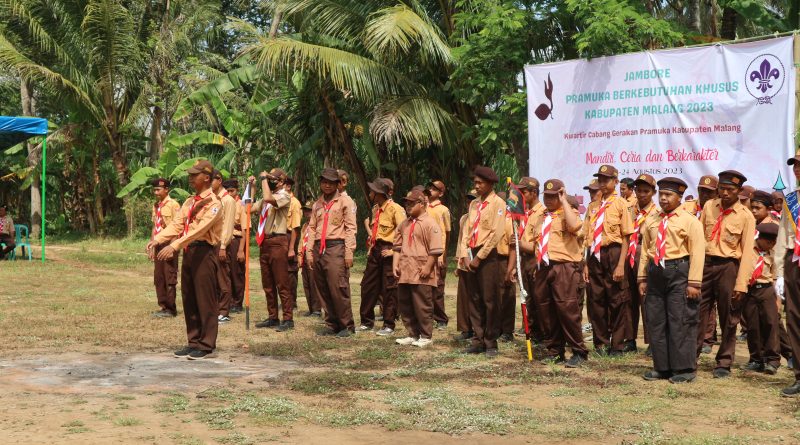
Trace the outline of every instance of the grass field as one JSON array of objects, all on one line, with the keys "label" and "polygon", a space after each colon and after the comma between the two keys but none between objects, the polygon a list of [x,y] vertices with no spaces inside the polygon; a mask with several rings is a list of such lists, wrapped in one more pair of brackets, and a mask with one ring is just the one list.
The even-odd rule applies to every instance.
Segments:
[{"label": "grass field", "polygon": [[[116,240],[57,242],[48,249],[49,263],[0,262],[0,402],[0,429],[3,443],[60,443],[253,444],[262,442],[338,444],[364,442],[437,443],[727,444],[800,443],[800,403],[778,397],[778,390],[792,382],[792,374],[783,367],[775,377],[735,370],[731,379],[711,379],[712,356],[702,356],[698,380],[685,386],[646,382],[639,376],[651,366],[643,353],[617,359],[592,356],[583,369],[575,370],[525,360],[523,341],[501,344],[501,356],[495,360],[458,354],[463,345],[452,340],[455,322],[445,331],[434,331],[434,344],[425,350],[395,345],[393,340],[363,333],[347,340],[316,337],[317,319],[296,317],[297,329],[286,333],[257,329],[245,330],[242,314],[220,329],[216,363],[179,361],[169,355],[185,343],[184,319],[152,319],[149,314],[156,308],[150,264],[143,253],[144,241]],[[251,275],[253,321],[263,319],[266,310],[257,269]],[[357,263],[351,278],[356,313],[359,300],[359,281],[363,263]],[[455,314],[455,288],[448,287],[448,313]],[[737,365],[746,362],[746,345],[738,344]],[[307,308],[300,289],[300,312]]]}]

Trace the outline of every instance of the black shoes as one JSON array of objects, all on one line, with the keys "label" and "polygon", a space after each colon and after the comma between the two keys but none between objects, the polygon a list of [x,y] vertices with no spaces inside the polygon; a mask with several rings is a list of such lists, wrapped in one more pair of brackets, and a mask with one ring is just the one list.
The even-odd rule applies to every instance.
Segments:
[{"label": "black shoes", "polygon": [[240,313],[244,312],[244,310],[242,306],[234,306],[229,309],[229,313]]},{"label": "black shoes", "polygon": [[712,373],[713,377],[716,378],[725,378],[729,377],[731,373],[729,369],[725,368],[715,368]]},{"label": "black shoes", "polygon": [[677,384],[688,383],[693,381],[696,377],[696,373],[692,372],[682,373],[674,375],[669,378],[670,383]]},{"label": "black shoes", "polygon": [[338,338],[346,338],[352,336],[354,333],[347,329],[343,329],[335,335]]},{"label": "black shoes", "polygon": [[644,380],[649,381],[665,380],[670,378],[672,376],[672,372],[661,372],[654,370],[646,372],[643,376]]},{"label": "black shoes", "polygon": [[741,367],[742,370],[756,372],[763,372],[765,367],[763,363],[751,361],[745,365]]},{"label": "black shoes", "polygon": [[166,310],[162,310],[152,313],[152,316],[156,318],[171,318],[176,317],[177,314]]},{"label": "black shoes", "polygon": [[631,340],[631,341],[626,342],[622,350],[623,353],[634,353],[638,352],[638,348],[637,344],[635,340]]},{"label": "black shoes", "polygon": [[513,334],[505,333],[507,334],[502,334],[499,338],[500,341],[505,342],[509,342],[513,341]]},{"label": "black shoes", "polygon": [[212,351],[193,350],[192,352],[188,354],[188,359],[191,360],[199,360],[212,357],[213,351]]},{"label": "black shoes", "polygon": [[466,331],[468,332],[463,332],[460,334],[456,336],[454,336],[454,340],[461,341],[468,340],[474,337],[474,332],[470,331]]},{"label": "black shoes", "polygon": [[789,387],[785,388],[781,391],[781,396],[786,397],[796,397],[800,395],[800,380],[794,382],[794,384]]},{"label": "black shoes", "polygon": [[463,353],[468,354],[479,354],[485,352],[485,351],[484,347],[472,345],[467,348],[463,350]]},{"label": "black shoes", "polygon": [[485,356],[488,358],[493,358],[497,357],[499,353],[497,348],[487,348],[485,352]]},{"label": "black shoes", "polygon": [[586,360],[585,358],[579,355],[575,354],[573,354],[571,358],[566,362],[565,367],[570,368],[580,368]]},{"label": "black shoes", "polygon": [[186,346],[181,349],[174,352],[174,356],[177,358],[185,358],[191,353],[196,350],[195,349],[188,346]]},{"label": "black shoes", "polygon": [[294,328],[294,324],[293,320],[285,320],[277,327],[276,331],[280,332],[284,332],[290,330]]},{"label": "black shoes", "polygon": [[262,321],[255,324],[256,329],[257,328],[266,328],[279,326],[280,322],[276,319],[267,319]]},{"label": "black shoes", "polygon": [[705,344],[702,346],[701,353],[704,354],[710,354],[712,351],[712,346],[707,344]]},{"label": "black shoes", "polygon": [[763,368],[763,372],[768,375],[775,375],[777,372],[777,367],[770,364],[765,364]]}]

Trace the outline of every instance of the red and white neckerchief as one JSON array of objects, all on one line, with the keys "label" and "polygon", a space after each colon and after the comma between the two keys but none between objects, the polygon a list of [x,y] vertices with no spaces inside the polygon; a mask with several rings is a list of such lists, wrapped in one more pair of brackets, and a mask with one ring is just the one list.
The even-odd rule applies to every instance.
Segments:
[{"label": "red and white neckerchief", "polygon": [[595,219],[593,229],[593,236],[591,248],[591,253],[599,262],[602,240],[603,226],[605,218],[605,211],[615,199],[618,195],[611,195],[608,199],[601,202],[600,207],[595,215]]},{"label": "red and white neckerchief", "polygon": [[[374,246],[377,240],[377,236],[379,224],[379,219],[384,210],[379,206],[375,215],[371,233],[371,236],[368,240],[368,248]],[[388,200],[384,205],[388,207],[392,200]]]},{"label": "red and white neckerchief", "polygon": [[[165,200],[155,205],[155,218],[154,225],[152,233],[153,236],[157,235],[162,229],[163,220],[162,216],[162,212],[161,210],[167,201],[165,198]],[[2,233],[2,220],[0,220],[0,233]]]},{"label": "red and white neckerchief", "polygon": [[272,207],[272,204],[265,204],[262,202],[263,207],[259,215],[259,221],[257,229],[256,238],[257,244],[260,246],[266,237],[265,226],[269,211]]},{"label": "red and white neckerchief", "polygon": [[702,215],[702,210],[703,210],[699,203],[699,201],[698,201],[696,202],[695,203],[696,208],[695,213],[695,215],[699,220]]},{"label": "red and white neckerchief", "polygon": [[482,211],[486,208],[488,204],[488,200],[476,206],[476,218],[473,224],[470,238],[468,246],[471,248],[477,247],[478,236],[479,230],[479,224],[481,219],[481,215]]},{"label": "red and white neckerchief", "polygon": [[418,220],[418,218],[413,218],[410,226],[408,239],[409,239],[408,245],[411,246],[413,243],[414,229],[416,224]]},{"label": "red and white neckerchief", "polygon": [[647,214],[649,213],[649,209],[643,209],[638,212],[635,220],[634,221],[634,228],[633,232],[630,237],[628,252],[627,252],[629,264],[632,267],[634,267],[635,260],[635,256],[637,251],[638,244],[638,240],[642,226]]},{"label": "red and white neckerchief", "polygon": [[299,255],[301,259],[300,266],[302,267],[305,262],[305,253],[307,249],[308,245],[310,231],[310,227],[307,225],[303,235],[303,237],[301,242]]},{"label": "red and white neckerchief", "polygon": [[332,207],[337,201],[334,199],[327,204],[324,204],[324,214],[323,223],[320,241],[320,246],[319,253],[324,255],[326,248],[326,244],[327,230],[329,219],[329,213]]},{"label": "red and white neckerchief", "polygon": [[557,212],[545,212],[545,218],[541,229],[540,240],[538,244],[537,266],[540,267],[542,262],[549,266],[549,240],[553,219],[553,215],[557,214]]},{"label": "red and white neckerchief", "polygon": [[781,217],[781,213],[777,211],[773,210],[771,210],[770,213],[772,217],[776,220],[779,220]]},{"label": "red and white neckerchief", "polygon": [[795,236],[793,255],[791,263],[797,262],[798,266],[800,266],[800,215],[799,215],[795,225],[796,225]]},{"label": "red and white neckerchief", "polygon": [[721,237],[721,232],[722,222],[725,216],[729,215],[733,212],[733,208],[729,208],[722,211],[719,216],[712,230],[710,241],[716,240],[719,244]]},{"label": "red and white neckerchief", "polygon": [[756,248],[755,251],[758,256],[756,262],[756,264],[749,283],[751,286],[756,283],[757,279],[763,275],[763,271],[765,263],[764,254],[766,253],[761,251]]},{"label": "red and white neckerchief", "polygon": [[660,215],[662,220],[659,226],[656,244],[656,249],[654,259],[655,264],[663,268],[665,267],[666,247],[666,243],[667,239],[666,234],[669,217],[675,216],[675,213],[666,214],[662,212]]},{"label": "red and white neckerchief", "polygon": [[528,220],[531,214],[533,213],[534,209],[529,209],[525,212],[526,218],[521,219],[519,225],[519,232],[520,234],[524,233],[525,229],[527,226]]}]

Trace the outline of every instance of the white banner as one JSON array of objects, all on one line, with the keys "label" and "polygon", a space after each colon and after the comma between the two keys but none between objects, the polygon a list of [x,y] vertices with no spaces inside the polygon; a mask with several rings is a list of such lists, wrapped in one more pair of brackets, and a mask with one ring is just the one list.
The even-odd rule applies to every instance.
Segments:
[{"label": "white banner", "polygon": [[740,170],[748,179],[750,185],[770,192],[779,174],[787,187],[792,188],[795,179],[785,161],[794,155],[795,79],[792,36],[747,43],[637,53],[589,60],[576,60],[525,67],[528,101],[530,173],[542,182],[551,178],[563,179],[569,193],[579,193],[602,164],[612,164],[620,170],[620,179],[648,172],[655,177],[676,176],[686,180],[693,192],[700,176],[730,169]]}]

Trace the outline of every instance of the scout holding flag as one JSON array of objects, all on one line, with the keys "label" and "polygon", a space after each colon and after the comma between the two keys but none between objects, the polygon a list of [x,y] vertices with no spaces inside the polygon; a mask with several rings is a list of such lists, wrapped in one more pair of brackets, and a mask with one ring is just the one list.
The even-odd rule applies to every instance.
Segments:
[{"label": "scout holding flag", "polygon": [[356,208],[352,199],[338,191],[339,175],[335,169],[325,167],[320,176],[320,188],[323,194],[314,204],[309,224],[309,228],[314,240],[312,255],[306,255],[309,267],[313,271],[319,295],[326,312],[325,321],[328,329],[320,335],[334,335],[341,338],[351,336],[355,331],[352,313],[349,281],[351,268],[353,264],[353,254],[356,247]]},{"label": "scout holding flag", "polygon": [[[785,297],[787,318],[786,323],[790,341],[795,357],[800,355],[800,187],[794,191],[785,196],[783,209],[776,246],[775,265],[776,280],[775,287],[778,294]],[[796,381],[790,386],[782,390],[781,394],[786,397],[797,397],[800,393],[800,366],[796,362],[793,369]],[[800,183],[800,152],[786,162],[793,167],[796,183]]]},{"label": "scout holding flag", "polygon": [[[163,261],[170,260],[183,248],[184,254],[181,271],[182,298],[187,331],[188,345],[174,353],[176,357],[186,357],[192,360],[205,358],[212,354],[216,346],[218,326],[217,271],[219,267],[218,248],[222,231],[222,214],[221,203],[211,189],[211,180],[214,167],[209,161],[201,160],[187,170],[190,184],[197,194],[185,201],[180,211],[171,224],[159,232],[147,245],[146,251],[150,257]],[[156,249],[167,242],[171,243],[161,248],[155,255]]]},{"label": "scout holding flag", "polygon": [[592,325],[595,350],[600,354],[621,355],[625,344],[627,314],[629,306],[628,282],[626,278],[625,260],[630,236],[633,232],[633,223],[626,200],[617,195],[618,172],[616,168],[610,165],[602,165],[594,176],[597,177],[602,200],[590,202],[584,224],[584,229],[589,247],[587,265],[584,270],[584,277],[589,284],[588,301],[588,313]]},{"label": "scout holding flag", "polygon": [[392,270],[393,245],[397,228],[405,220],[406,214],[402,207],[390,198],[390,187],[384,178],[378,178],[373,182],[369,182],[368,186],[370,190],[369,198],[374,204],[372,208],[372,221],[368,243],[368,252],[367,263],[361,283],[361,293],[360,314],[361,320],[360,331],[368,331],[373,329],[375,321],[375,314],[374,309],[382,295],[383,301],[382,307],[384,327],[375,334],[382,336],[392,335],[395,328],[395,321],[397,317],[397,281]]},{"label": "scout holding flag", "polygon": [[579,238],[582,225],[578,211],[571,206],[567,198],[563,182],[557,179],[551,179],[545,182],[543,191],[545,212],[539,215],[533,223],[528,225],[521,241],[522,251],[535,254],[537,269],[534,284],[534,302],[541,317],[544,343],[549,355],[544,360],[553,360],[560,364],[565,362],[565,349],[567,344],[572,348],[572,357],[565,363],[566,367],[579,368],[588,357],[588,350],[585,345],[581,328],[581,314],[578,297],[578,287],[581,276],[580,262],[582,258],[582,250]]},{"label": "scout holding flag", "polygon": [[218,197],[222,205],[222,231],[218,253],[219,263],[218,278],[220,294],[219,297],[219,313],[218,318],[220,323],[226,323],[230,321],[229,310],[233,300],[232,295],[231,270],[230,264],[237,261],[235,256],[229,256],[228,247],[231,243],[233,236],[234,227],[236,223],[236,211],[237,205],[235,200],[223,186],[223,179],[220,171],[214,170],[212,181],[212,190]]},{"label": "scout holding flag", "polygon": [[449,242],[452,227],[450,210],[442,203],[441,199],[446,192],[446,187],[442,180],[435,180],[428,183],[424,191],[428,199],[428,206],[427,211],[439,225],[442,234],[444,250],[437,262],[437,266],[439,270],[438,277],[438,283],[434,293],[434,308],[433,313],[434,321],[438,329],[442,329],[446,328],[449,320],[445,310],[445,280],[447,269],[447,246]]},{"label": "scout holding flag", "polygon": [[[748,285],[754,266],[755,253],[754,246],[755,220],[751,211],[741,204],[738,196],[746,179],[740,172],[729,170],[719,173],[718,198],[710,200],[705,204],[700,221],[704,229],[706,241],[706,252],[701,299],[699,308],[700,318],[700,326],[707,326],[710,318],[714,316],[711,309],[716,302],[722,332],[722,336],[713,373],[714,378],[724,378],[730,376],[730,367],[735,358],[736,330],[740,317],[742,300],[748,289]],[[700,331],[697,340],[697,356],[701,353],[706,333]]]},{"label": "scout holding flag", "polygon": [[[176,293],[178,262],[178,256],[174,255],[171,259],[163,261],[154,257],[154,283],[156,290],[156,295],[160,310],[153,313],[153,317],[175,317],[177,313],[176,304]],[[152,181],[153,193],[158,200],[154,205],[152,212],[153,227],[151,240],[165,228],[170,225],[180,210],[180,205],[176,201],[169,197],[169,181],[164,178],[157,178]],[[156,247],[155,256],[162,248]]]},{"label": "scout holding flag", "polygon": [[681,199],[687,187],[686,183],[678,178],[667,177],[658,181],[660,212],[651,214],[647,217],[641,230],[642,242],[641,257],[638,270],[639,293],[644,296],[644,318],[648,330],[654,369],[644,374],[644,379],[650,381],[668,379],[672,383],[692,382],[696,376],[696,366],[695,341],[698,329],[698,307],[705,255],[704,239],[702,226],[695,216],[681,209]]},{"label": "scout holding flag", "polygon": [[398,281],[398,299],[400,314],[408,334],[405,338],[397,339],[396,343],[403,345],[412,345],[422,348],[432,343],[433,320],[433,294],[438,282],[439,268],[436,263],[444,251],[439,224],[426,211],[427,201],[422,191],[410,191],[404,199],[409,217],[402,222],[397,230],[393,245],[393,273]]}]

